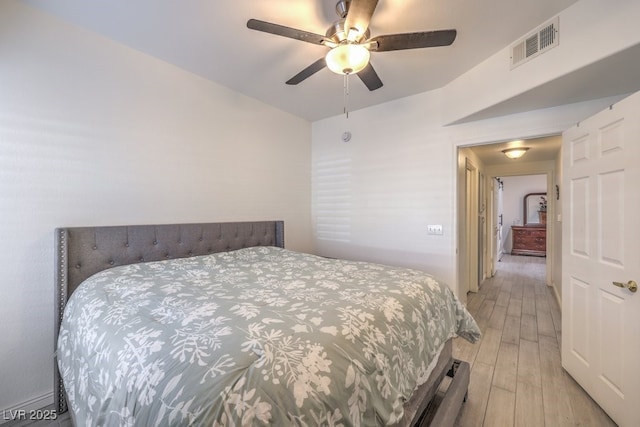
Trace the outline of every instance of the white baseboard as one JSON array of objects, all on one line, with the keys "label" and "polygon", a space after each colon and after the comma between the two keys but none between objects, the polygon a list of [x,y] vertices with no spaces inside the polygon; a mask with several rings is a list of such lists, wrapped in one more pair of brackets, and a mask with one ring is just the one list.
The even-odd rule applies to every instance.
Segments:
[{"label": "white baseboard", "polygon": [[21,414],[29,414],[30,411],[38,410],[54,405],[53,390],[43,395],[39,396],[18,404],[11,408],[0,409],[0,425],[8,422],[17,420]]}]

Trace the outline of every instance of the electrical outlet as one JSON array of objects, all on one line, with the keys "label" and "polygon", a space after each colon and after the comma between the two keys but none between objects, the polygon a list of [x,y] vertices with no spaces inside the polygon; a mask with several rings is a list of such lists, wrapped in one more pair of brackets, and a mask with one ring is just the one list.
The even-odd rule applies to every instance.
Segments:
[{"label": "electrical outlet", "polygon": [[443,233],[443,226],[441,225],[428,225],[427,228],[427,233],[431,235],[442,235]]}]

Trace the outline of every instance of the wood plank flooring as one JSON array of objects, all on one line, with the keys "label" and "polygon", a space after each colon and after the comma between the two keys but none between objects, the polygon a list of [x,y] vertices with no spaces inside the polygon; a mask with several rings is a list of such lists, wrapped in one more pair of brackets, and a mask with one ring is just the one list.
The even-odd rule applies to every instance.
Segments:
[{"label": "wood plank flooring", "polygon": [[471,344],[459,338],[454,341],[454,356],[471,364],[471,375],[468,399],[464,405],[456,423],[459,427],[477,426],[488,427],[528,426],[537,427],[587,426],[602,427],[616,425],[607,415],[561,367],[560,351],[561,345],[561,318],[560,309],[551,289],[544,283],[545,273],[545,258],[504,255],[495,277],[484,281],[478,293],[469,293],[467,307],[478,323],[484,335],[479,343]]}]

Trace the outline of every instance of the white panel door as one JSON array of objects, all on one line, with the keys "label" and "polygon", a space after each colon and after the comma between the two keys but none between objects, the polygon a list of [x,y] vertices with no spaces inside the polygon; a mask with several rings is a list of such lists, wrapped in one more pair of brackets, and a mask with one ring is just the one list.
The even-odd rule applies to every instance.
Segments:
[{"label": "white panel door", "polygon": [[[563,210],[562,351],[562,365],[620,427],[640,427],[640,292],[631,292],[629,281],[640,282],[640,92],[570,129],[563,134]],[[617,287],[615,282],[626,287]]]}]

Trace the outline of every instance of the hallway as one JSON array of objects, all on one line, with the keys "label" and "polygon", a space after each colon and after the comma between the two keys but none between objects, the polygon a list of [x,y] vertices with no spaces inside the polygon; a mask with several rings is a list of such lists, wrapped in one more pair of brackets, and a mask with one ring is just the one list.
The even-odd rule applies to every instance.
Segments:
[{"label": "hallway", "polygon": [[457,425],[462,427],[475,426],[498,427],[519,426],[615,426],[614,422],[602,410],[562,368],[560,358],[561,320],[560,310],[551,287],[545,286],[545,258],[504,255],[495,276],[484,281],[478,293],[469,293],[468,298],[468,308],[477,321],[483,333],[483,338],[475,345],[458,338],[454,342],[454,356],[470,363],[472,369],[468,398],[457,420]]}]

